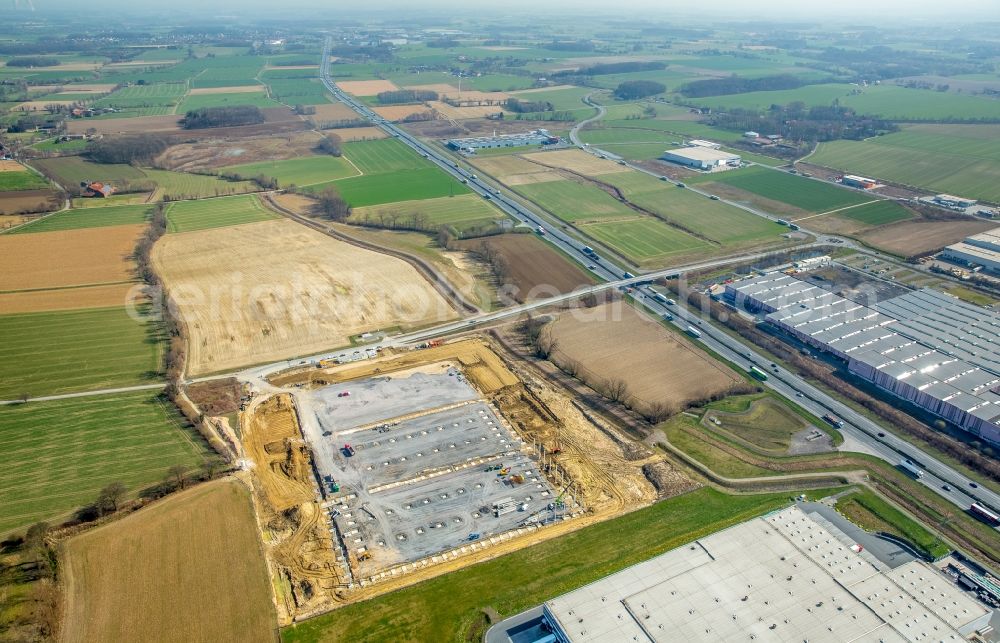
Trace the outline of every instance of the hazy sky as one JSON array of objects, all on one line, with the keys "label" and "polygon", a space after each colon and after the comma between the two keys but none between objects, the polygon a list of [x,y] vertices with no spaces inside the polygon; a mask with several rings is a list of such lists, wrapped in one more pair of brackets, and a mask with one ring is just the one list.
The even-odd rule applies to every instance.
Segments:
[{"label": "hazy sky", "polygon": [[[847,20],[862,21],[864,17],[894,16],[898,19],[930,17],[982,21],[1000,20],[1000,0],[834,0],[710,0],[706,1],[674,0],[550,0],[540,3],[535,0],[353,0],[246,0],[85,0],[86,12],[92,16],[104,9],[128,12],[140,7],[149,10],[178,10],[216,15],[236,12],[244,17],[252,11],[271,14],[276,12],[299,13],[305,9],[325,16],[334,16],[345,10],[353,13],[361,9],[376,14],[399,8],[423,7],[430,9],[449,8],[464,13],[480,11],[487,13],[525,13],[522,18],[538,12],[550,14],[559,11],[561,6],[611,13],[623,18],[631,18],[636,14],[721,15],[737,20],[782,17],[793,19],[811,16],[839,16]],[[33,0],[38,10],[53,9],[80,10],[80,0]],[[7,10],[12,0],[0,0],[0,16]]]}]

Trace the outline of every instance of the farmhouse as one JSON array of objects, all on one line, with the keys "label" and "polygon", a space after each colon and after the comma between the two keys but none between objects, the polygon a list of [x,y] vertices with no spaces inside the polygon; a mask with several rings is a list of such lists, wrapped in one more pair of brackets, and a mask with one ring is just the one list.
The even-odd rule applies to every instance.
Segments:
[{"label": "farmhouse", "polygon": [[738,166],[742,162],[739,155],[705,147],[689,147],[665,151],[661,159],[702,170],[720,170]]},{"label": "farmhouse", "polygon": [[498,135],[483,137],[476,137],[449,139],[445,142],[452,149],[474,153],[478,149],[514,147],[533,145],[548,145],[558,143],[560,139],[544,129],[538,129],[525,133]]},{"label": "farmhouse", "polygon": [[773,273],[728,284],[726,293],[736,305],[765,314],[766,321],[799,340],[847,362],[849,372],[991,443],[1000,444],[1000,348],[994,339],[1000,335],[1000,313],[974,306],[929,288],[887,299],[869,308],[786,274]]},{"label": "farmhouse", "polygon": [[853,540],[823,518],[794,506],[734,526],[687,544],[544,603],[542,616],[555,641],[579,643],[593,641],[810,641],[961,641],[988,627],[992,612],[965,595],[946,577],[923,561],[912,561],[892,568],[858,547]]},{"label": "farmhouse", "polygon": [[93,198],[105,198],[110,196],[115,193],[116,189],[112,185],[99,182],[82,181],[80,185],[82,192],[82,196]]},{"label": "farmhouse", "polygon": [[971,267],[981,266],[985,271],[1000,274],[1000,227],[975,235],[966,238],[961,242],[948,246],[941,254],[942,258],[962,263]]}]

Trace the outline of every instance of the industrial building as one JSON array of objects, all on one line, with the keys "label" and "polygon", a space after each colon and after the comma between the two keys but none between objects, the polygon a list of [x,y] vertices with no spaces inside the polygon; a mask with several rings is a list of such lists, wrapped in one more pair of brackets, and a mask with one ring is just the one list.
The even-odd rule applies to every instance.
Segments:
[{"label": "industrial building", "polygon": [[664,151],[661,159],[702,170],[710,171],[739,166],[742,158],[738,155],[706,147],[688,147]]},{"label": "industrial building", "polygon": [[973,267],[981,266],[985,271],[1000,274],[1000,227],[968,237],[961,242],[946,247],[940,255],[944,259],[955,261]]},{"label": "industrial building", "polygon": [[445,143],[453,149],[473,153],[478,149],[516,147],[534,145],[551,145],[559,142],[559,138],[542,128],[525,133],[496,135],[485,137],[476,137],[449,139]]},{"label": "industrial building", "polygon": [[835,526],[828,527],[796,506],[745,522],[690,543],[544,603],[543,616],[553,640],[568,643],[616,641],[655,642],[694,641],[721,641],[830,642],[962,641],[988,627],[993,612],[971,598],[938,571],[921,561],[910,561],[892,569],[851,542]]},{"label": "industrial building", "polygon": [[964,210],[977,204],[978,200],[965,198],[947,194],[939,194],[932,197],[932,198],[935,203],[944,207],[960,210]]},{"label": "industrial building", "polygon": [[846,175],[841,178],[841,184],[848,186],[867,190],[878,186],[878,182],[874,179],[853,175]]},{"label": "industrial building", "polygon": [[886,299],[870,308],[783,273],[772,273],[728,284],[726,294],[736,305],[765,314],[765,320],[801,341],[846,361],[850,372],[901,398],[989,442],[1000,445],[1000,315],[991,310],[974,306],[929,288]]},{"label": "industrial building", "polygon": [[687,146],[692,147],[697,147],[718,150],[722,148],[721,144],[710,141],[699,139],[692,139],[687,142]]}]

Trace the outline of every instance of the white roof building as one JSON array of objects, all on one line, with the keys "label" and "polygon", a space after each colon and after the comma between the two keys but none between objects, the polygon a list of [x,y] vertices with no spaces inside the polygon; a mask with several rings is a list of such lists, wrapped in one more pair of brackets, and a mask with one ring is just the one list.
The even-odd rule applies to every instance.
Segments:
[{"label": "white roof building", "polygon": [[795,506],[735,526],[673,550],[544,603],[543,610],[557,640],[571,643],[622,641],[673,643],[677,641],[846,642],[949,641],[957,643],[988,624],[992,612],[969,597],[926,563],[914,561],[892,570],[877,567]]},{"label": "white roof building", "polygon": [[705,147],[688,147],[665,151],[661,158],[670,161],[698,169],[707,170],[723,168],[733,165],[738,165],[741,161],[741,156],[731,153]]}]

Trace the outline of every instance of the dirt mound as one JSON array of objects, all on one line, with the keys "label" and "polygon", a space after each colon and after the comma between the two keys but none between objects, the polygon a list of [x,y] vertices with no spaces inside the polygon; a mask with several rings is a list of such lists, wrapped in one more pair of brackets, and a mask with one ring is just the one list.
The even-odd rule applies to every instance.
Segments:
[{"label": "dirt mound", "polygon": [[656,489],[660,498],[678,495],[700,486],[664,460],[644,465],[642,469],[642,473]]},{"label": "dirt mound", "polygon": [[187,390],[187,395],[199,408],[204,415],[217,416],[233,413],[239,410],[243,387],[234,377],[217,380],[212,380],[191,384]]},{"label": "dirt mound", "polygon": [[183,143],[171,146],[156,159],[155,165],[164,169],[187,172],[202,170],[210,170],[233,165],[263,161],[277,161],[311,155],[322,136],[315,132],[293,132],[277,136],[232,139],[226,138],[207,138],[194,143]]}]

